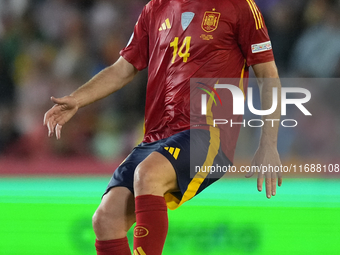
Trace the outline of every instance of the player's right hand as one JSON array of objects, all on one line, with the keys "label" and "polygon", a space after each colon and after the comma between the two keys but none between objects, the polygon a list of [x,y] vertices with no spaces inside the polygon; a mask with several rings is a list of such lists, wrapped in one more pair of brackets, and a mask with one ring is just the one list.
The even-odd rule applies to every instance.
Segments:
[{"label": "player's right hand", "polygon": [[57,139],[61,139],[61,130],[63,125],[72,118],[72,116],[76,113],[78,109],[78,105],[76,99],[72,96],[66,96],[61,98],[57,98],[51,97],[51,101],[56,104],[44,114],[44,125],[46,125],[48,129],[48,136],[51,137],[55,134]]}]

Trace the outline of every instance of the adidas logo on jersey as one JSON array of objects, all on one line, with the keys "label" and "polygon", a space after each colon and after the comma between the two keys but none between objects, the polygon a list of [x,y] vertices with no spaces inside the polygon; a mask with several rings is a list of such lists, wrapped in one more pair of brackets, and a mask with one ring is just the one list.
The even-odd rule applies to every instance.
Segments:
[{"label": "adidas logo on jersey", "polygon": [[162,22],[161,28],[160,26],[159,31],[161,31],[166,30],[171,28],[171,25],[169,19],[167,18],[163,24]]},{"label": "adidas logo on jersey", "polygon": [[169,147],[164,147],[165,151],[166,149],[177,161],[178,156],[180,152],[180,149],[179,148]]},{"label": "adidas logo on jersey", "polygon": [[139,247],[135,249],[133,253],[133,255],[146,255],[146,254],[142,248],[143,247]]}]

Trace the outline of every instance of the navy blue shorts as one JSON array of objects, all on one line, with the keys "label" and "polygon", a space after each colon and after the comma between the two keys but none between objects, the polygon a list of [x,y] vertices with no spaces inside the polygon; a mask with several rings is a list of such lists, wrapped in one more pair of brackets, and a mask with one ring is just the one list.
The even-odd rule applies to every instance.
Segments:
[{"label": "navy blue shorts", "polygon": [[177,180],[180,191],[165,194],[165,198],[169,209],[176,209],[183,203],[194,197],[211,184],[223,176],[224,172],[209,171],[209,167],[214,165],[225,166],[233,165],[221,150],[219,128],[210,127],[209,130],[199,129],[194,129],[183,131],[165,139],[150,143],[142,143],[138,145],[115,171],[109,183],[105,195],[111,188],[121,186],[126,187],[134,194],[133,182],[134,178],[134,172],[138,164],[142,162],[148,155],[155,151],[160,153],[166,157],[171,163],[175,170],[177,175]]}]

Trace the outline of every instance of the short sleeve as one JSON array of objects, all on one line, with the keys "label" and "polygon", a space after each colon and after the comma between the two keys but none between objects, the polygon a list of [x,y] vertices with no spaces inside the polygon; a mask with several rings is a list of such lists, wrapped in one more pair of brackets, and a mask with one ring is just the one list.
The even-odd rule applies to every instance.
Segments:
[{"label": "short sleeve", "polygon": [[269,37],[267,28],[264,21],[262,14],[253,0],[240,0],[238,5],[239,9],[238,11],[237,32],[238,35],[237,40],[245,59],[246,59],[248,66],[261,63],[269,62],[274,60],[272,49],[272,45]]},{"label": "short sleeve", "polygon": [[131,64],[140,71],[148,66],[149,58],[149,42],[148,27],[147,6],[146,6],[139,17],[134,29],[134,31],[126,47],[120,51],[120,55]]}]

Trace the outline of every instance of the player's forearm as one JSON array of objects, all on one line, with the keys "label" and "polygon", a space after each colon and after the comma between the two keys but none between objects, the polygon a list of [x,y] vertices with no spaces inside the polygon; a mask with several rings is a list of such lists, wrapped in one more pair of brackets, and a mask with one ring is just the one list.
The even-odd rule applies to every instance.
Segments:
[{"label": "player's forearm", "polygon": [[277,107],[275,111],[271,114],[263,117],[266,119],[264,126],[262,128],[260,143],[261,146],[266,146],[270,145],[276,147],[277,143],[277,139],[281,113],[281,86],[280,81],[278,77],[274,78],[262,78],[258,79],[259,87],[260,88],[261,102],[262,109],[266,110],[271,108],[273,103],[273,88],[277,88]]},{"label": "player's forearm", "polygon": [[277,107],[275,111],[271,114],[263,117],[269,121],[264,121],[265,124],[262,128],[261,138],[260,141],[260,145],[272,145],[276,147],[277,143],[277,138],[278,130],[280,122],[279,121],[281,114],[281,84],[279,78],[278,71],[275,62],[271,61],[266,63],[258,64],[253,66],[254,71],[257,78],[258,83],[260,91],[262,109],[266,110],[271,108],[273,103],[273,88],[277,88]]},{"label": "player's forearm", "polygon": [[80,108],[106,97],[120,89],[132,80],[135,75],[137,71],[133,66],[124,60],[125,59],[120,58],[115,64],[106,68],[96,75],[90,80],[71,94],[70,96],[73,96],[77,102],[78,109]]}]

